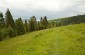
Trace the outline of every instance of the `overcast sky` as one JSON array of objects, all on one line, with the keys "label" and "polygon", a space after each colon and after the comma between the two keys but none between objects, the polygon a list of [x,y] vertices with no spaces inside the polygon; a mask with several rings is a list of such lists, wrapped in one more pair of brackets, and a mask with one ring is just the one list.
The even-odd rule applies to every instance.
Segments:
[{"label": "overcast sky", "polygon": [[46,16],[50,19],[60,18],[65,17],[76,15],[81,14],[85,14],[85,0],[0,0],[0,11],[4,13],[4,15],[8,7],[11,12],[13,16],[13,18],[17,18],[20,17],[25,18],[29,18],[34,15],[35,15],[38,20],[41,16]]}]

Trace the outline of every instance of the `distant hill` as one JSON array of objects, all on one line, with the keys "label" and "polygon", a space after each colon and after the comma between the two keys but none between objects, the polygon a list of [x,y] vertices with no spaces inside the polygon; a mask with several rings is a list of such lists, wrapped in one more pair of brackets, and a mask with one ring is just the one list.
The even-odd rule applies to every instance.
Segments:
[{"label": "distant hill", "polygon": [[58,19],[50,20],[50,22],[53,22],[55,26],[63,26],[71,24],[74,24],[85,23],[85,15],[78,15],[76,16],[75,16],[63,18]]}]

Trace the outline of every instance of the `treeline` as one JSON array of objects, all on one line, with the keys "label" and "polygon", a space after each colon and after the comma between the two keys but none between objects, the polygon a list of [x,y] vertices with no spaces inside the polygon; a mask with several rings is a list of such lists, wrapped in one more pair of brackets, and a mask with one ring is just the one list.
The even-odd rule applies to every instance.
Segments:
[{"label": "treeline", "polygon": [[49,28],[51,27],[48,21],[46,15],[45,17],[41,17],[40,20],[41,21],[37,21],[36,17],[34,16],[30,17],[30,18],[28,21],[27,19],[23,22],[22,18],[21,17],[15,20],[14,20],[12,15],[10,11],[9,10],[8,8],[5,14],[5,18],[3,15],[3,13],[0,13],[0,41],[5,39],[6,38],[11,38],[16,36],[25,34],[26,33],[35,31]]},{"label": "treeline", "polygon": [[45,29],[55,27],[63,26],[71,24],[74,24],[85,23],[85,15],[81,15],[70,17],[58,19],[51,20],[47,20],[47,17],[45,16],[40,18],[40,19],[38,22],[35,16],[30,17],[30,18],[28,21],[26,18],[24,22],[21,17],[16,19],[17,20],[14,20],[12,15],[10,11],[9,10],[8,8],[6,12],[4,17],[3,13],[0,13],[0,41],[5,40],[3,39],[15,37],[19,35],[23,35],[23,34],[31,32]]},{"label": "treeline", "polygon": [[79,15],[75,16],[64,18],[57,19],[51,20],[50,21],[54,27],[56,27],[68,25],[76,24],[85,23],[85,15]]}]

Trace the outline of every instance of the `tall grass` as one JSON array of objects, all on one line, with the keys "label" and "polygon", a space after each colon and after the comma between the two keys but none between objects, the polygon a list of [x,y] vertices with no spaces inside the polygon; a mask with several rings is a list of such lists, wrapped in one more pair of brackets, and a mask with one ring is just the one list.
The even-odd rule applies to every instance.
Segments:
[{"label": "tall grass", "polygon": [[82,24],[77,24],[73,25],[65,26],[54,28],[43,30],[30,33],[16,37],[6,40],[0,42],[0,55],[85,55],[85,25],[84,23]]}]

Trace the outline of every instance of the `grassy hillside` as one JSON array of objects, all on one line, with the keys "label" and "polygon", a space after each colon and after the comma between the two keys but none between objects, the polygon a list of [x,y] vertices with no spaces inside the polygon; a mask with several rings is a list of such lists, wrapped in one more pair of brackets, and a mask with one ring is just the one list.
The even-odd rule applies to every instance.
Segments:
[{"label": "grassy hillside", "polygon": [[6,40],[0,42],[0,55],[85,55],[85,23],[81,24],[78,24],[66,26],[54,28],[43,30],[30,33],[16,37]]}]

